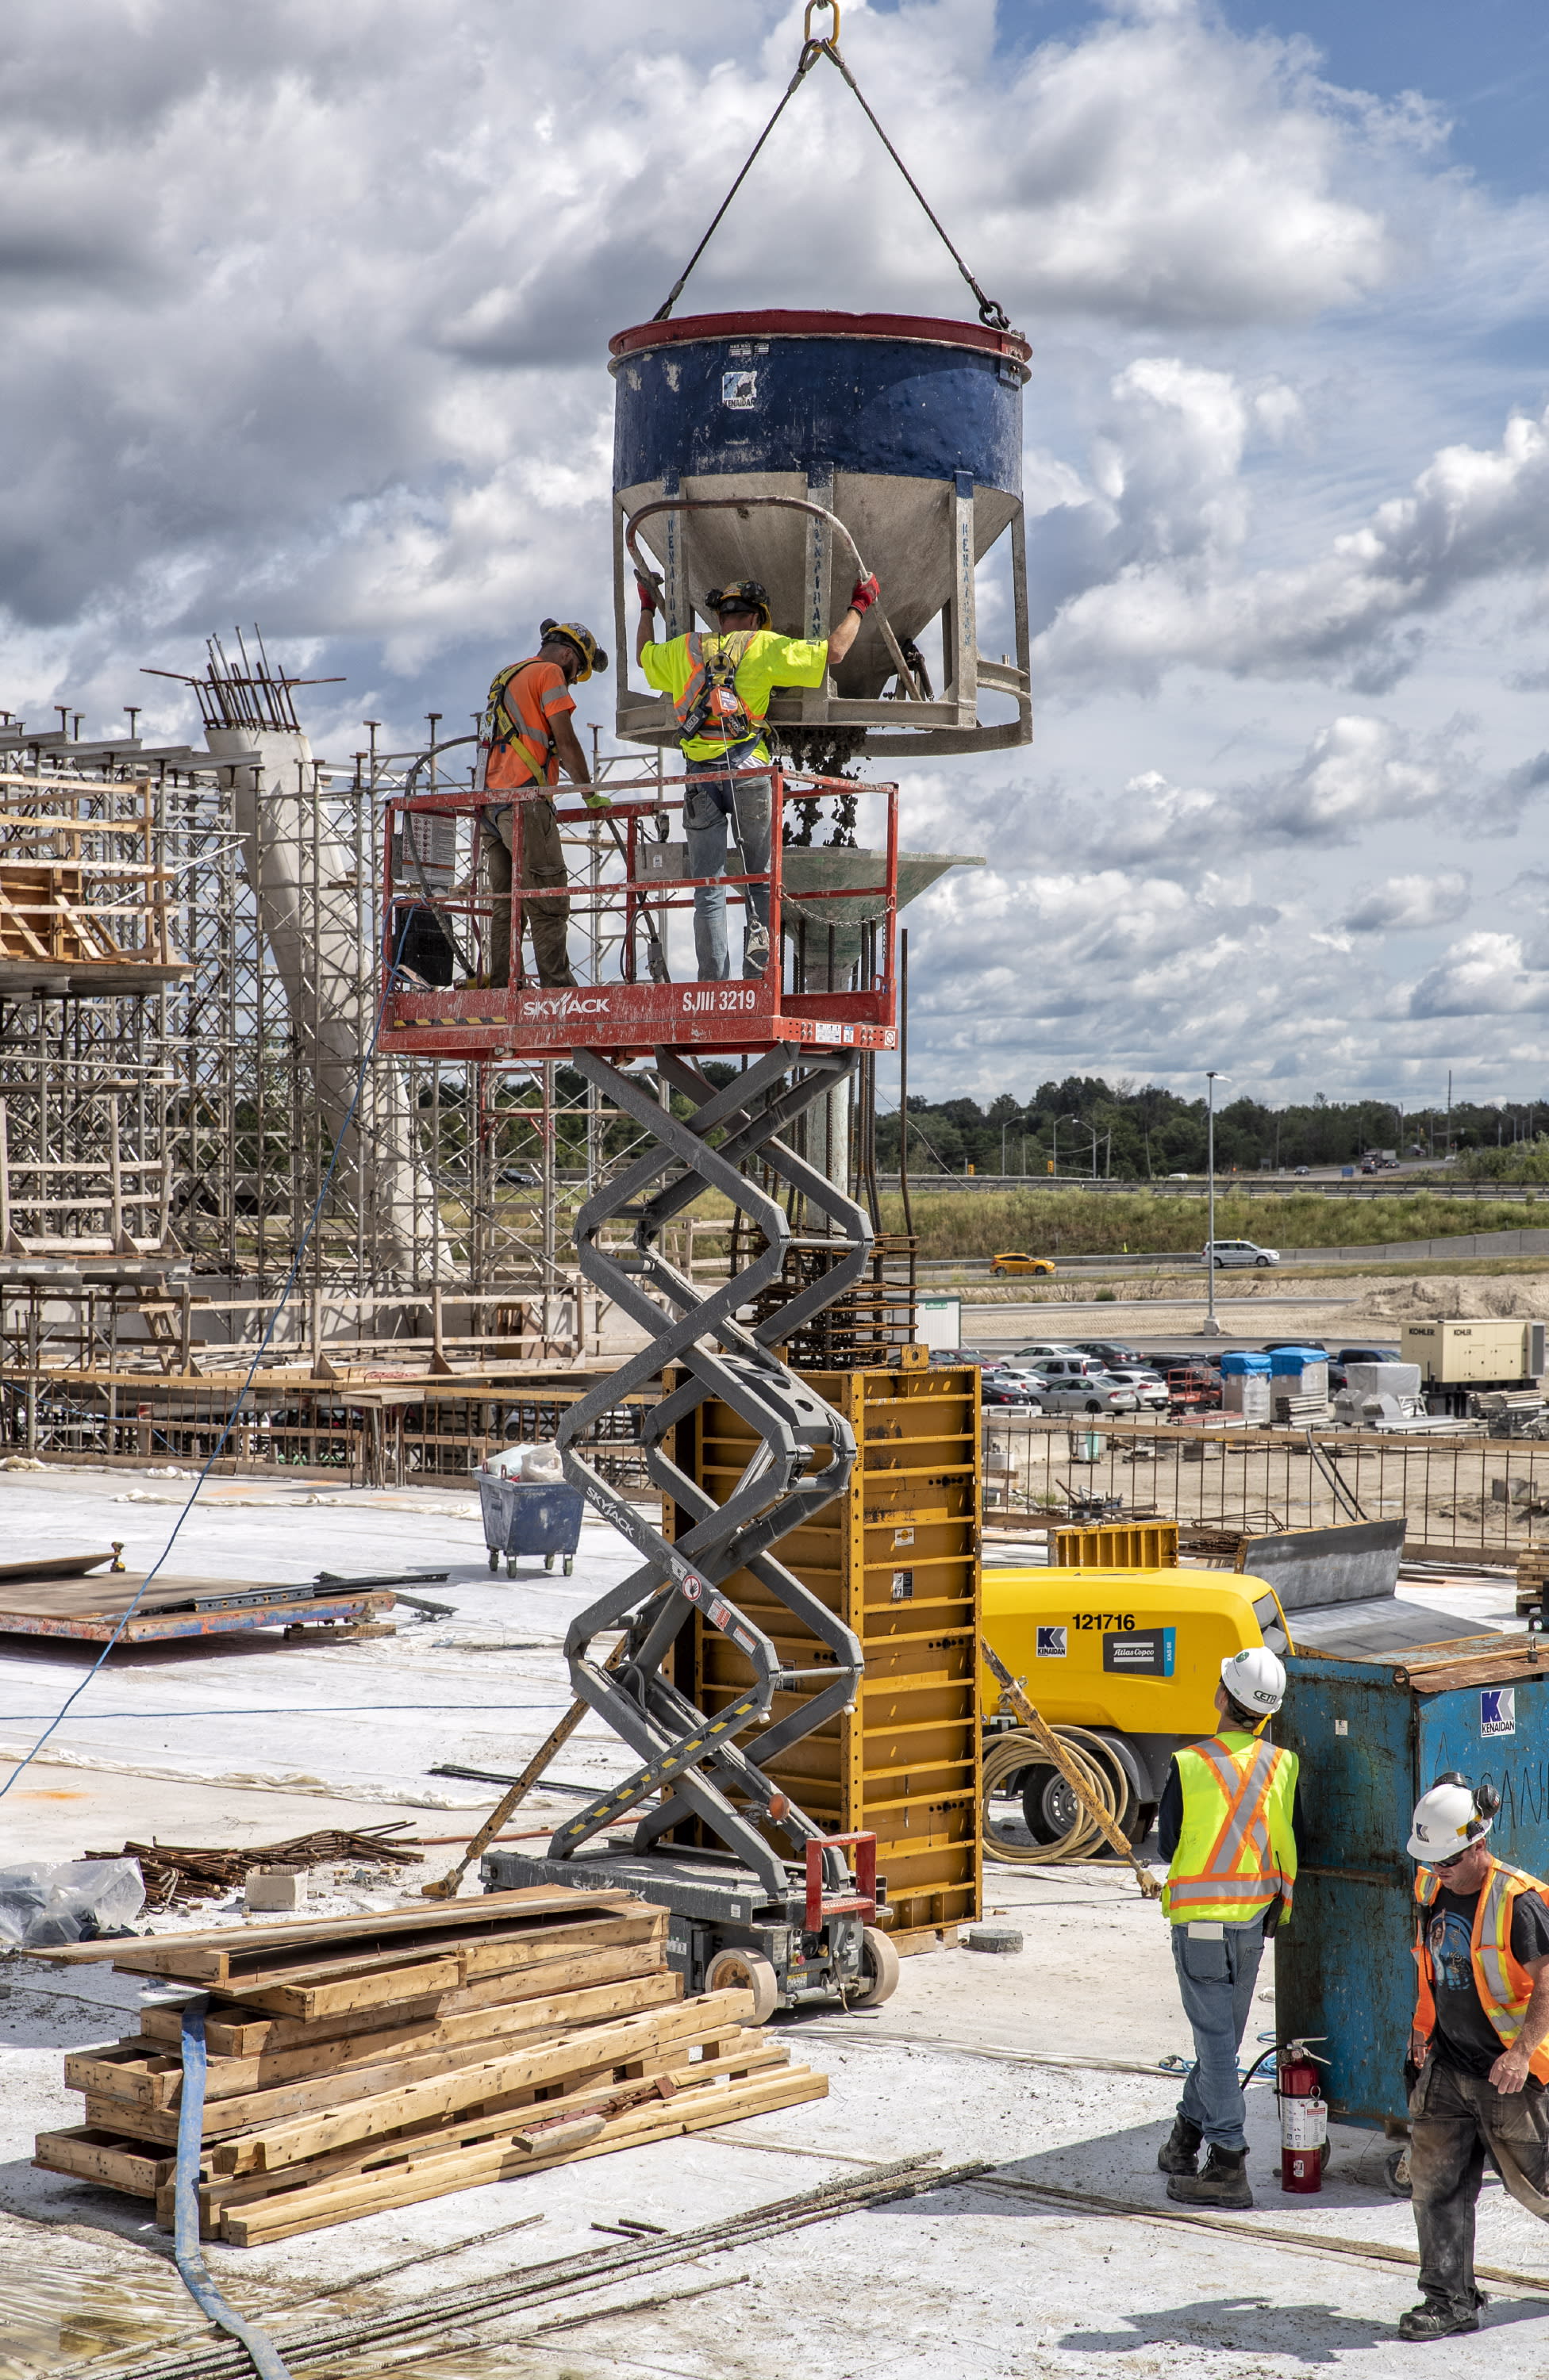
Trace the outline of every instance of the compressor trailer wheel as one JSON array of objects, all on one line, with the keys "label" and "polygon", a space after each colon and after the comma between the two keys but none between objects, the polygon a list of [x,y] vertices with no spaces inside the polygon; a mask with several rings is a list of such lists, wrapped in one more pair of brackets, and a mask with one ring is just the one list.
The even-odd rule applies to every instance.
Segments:
[{"label": "compressor trailer wheel", "polygon": [[[1045,1864],[1101,1855],[1107,1848],[1096,1822],[1081,1808],[1067,1779],[1054,1767],[1043,1747],[1030,1732],[1016,1729],[994,1737],[985,1749],[982,1765],[982,1832],[984,1856],[1004,1864]],[[1114,1823],[1128,1831],[1137,1813],[1133,1787],[1112,1747],[1092,1730],[1069,1724],[1055,1730],[1092,1799]]]}]

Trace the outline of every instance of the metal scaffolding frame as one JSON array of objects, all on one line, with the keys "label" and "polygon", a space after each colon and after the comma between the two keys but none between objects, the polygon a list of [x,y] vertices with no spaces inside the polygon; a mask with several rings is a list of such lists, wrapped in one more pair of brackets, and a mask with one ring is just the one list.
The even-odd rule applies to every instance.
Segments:
[{"label": "metal scaffolding frame", "polygon": [[[418,768],[435,783],[440,749],[328,763],[311,756],[293,707],[296,685],[244,649],[234,662],[213,639],[206,674],[192,680],[212,748],[87,739],[8,720],[0,730],[0,1355],[5,1373],[204,1370],[257,1342],[271,1319],[314,1207],[321,1207],[290,1307],[271,1351],[276,1366],[369,1366],[387,1358],[442,1371],[481,1362],[570,1363],[596,1351],[603,1309],[579,1281],[570,1249],[571,1214],[606,1172],[610,1117],[594,1090],[550,1064],[491,1067],[383,1053],[365,1066],[381,996],[378,895],[384,795]],[[598,827],[579,869],[595,883],[606,861]],[[603,919],[592,904],[592,965],[607,964]],[[111,858],[129,821],[136,827],[132,867]],[[37,1397],[12,1395],[12,1413],[36,1416]]]}]

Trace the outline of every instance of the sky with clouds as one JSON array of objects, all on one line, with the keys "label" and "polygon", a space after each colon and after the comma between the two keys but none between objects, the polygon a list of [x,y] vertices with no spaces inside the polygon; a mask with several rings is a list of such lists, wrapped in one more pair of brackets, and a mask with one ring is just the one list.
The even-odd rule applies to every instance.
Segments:
[{"label": "sky with clouds", "polygon": [[[981,278],[1033,345],[1024,418],[1038,735],[1030,750],[906,769],[909,841],[990,862],[945,880],[910,915],[916,1086],[991,1095],[1076,1071],[1196,1088],[1207,1065],[1261,1097],[1440,1097],[1545,1096],[1549,965],[1542,849],[1549,767],[1549,23],[1531,0],[845,0],[845,55]],[[748,0],[554,10],[532,0],[11,0],[2,88],[0,703],[34,719],[66,700],[104,733],[150,691],[151,733],[191,724],[140,664],[198,668],[205,633],[257,618],[287,663],[347,680],[311,698],[317,748],[348,756],[368,714],[407,741],[431,708],[459,721],[545,613],[609,620],[610,333],[654,311],[785,84],[799,44],[801,11]],[[812,76],[689,286],[696,308],[803,303],[956,313],[965,294],[835,75]],[[610,680],[584,689],[582,715],[607,723]]]}]

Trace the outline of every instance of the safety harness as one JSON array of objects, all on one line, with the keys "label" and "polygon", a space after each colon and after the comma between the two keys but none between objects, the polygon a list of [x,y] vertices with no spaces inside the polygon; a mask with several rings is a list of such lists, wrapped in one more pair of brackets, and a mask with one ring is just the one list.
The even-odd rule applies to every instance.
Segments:
[{"label": "safety harness", "polygon": [[481,722],[480,742],[486,752],[498,748],[513,751],[527,764],[536,785],[546,785],[547,762],[555,746],[551,733],[541,754],[529,740],[529,730],[510,705],[509,687],[523,670],[534,665],[539,657],[534,655],[501,670],[492,683],[487,705]]},{"label": "safety harness", "polygon": [[686,741],[709,733],[722,736],[729,747],[757,733],[761,724],[748,710],[737,689],[736,675],[757,630],[714,637],[707,640],[696,632],[687,635],[686,647],[692,672],[674,707],[679,735]]}]

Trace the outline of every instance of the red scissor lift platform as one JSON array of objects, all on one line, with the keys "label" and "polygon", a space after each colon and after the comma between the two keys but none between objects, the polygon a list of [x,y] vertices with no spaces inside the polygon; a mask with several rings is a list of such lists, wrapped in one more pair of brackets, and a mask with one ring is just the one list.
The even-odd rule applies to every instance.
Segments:
[{"label": "red scissor lift platform", "polygon": [[[491,1062],[558,1059],[589,1048],[621,1062],[671,1046],[698,1055],[743,1054],[784,1045],[880,1050],[896,1047],[896,786],[796,775],[777,767],[746,773],[773,779],[774,819],[783,824],[792,807],[831,795],[885,806],[874,882],[786,891],[787,847],[776,832],[768,873],[704,879],[644,872],[648,852],[681,817],[685,780],[652,777],[608,784],[622,872],[567,892],[573,917],[596,902],[621,934],[618,978],[550,990],[522,978],[522,891],[518,880],[509,897],[513,982],[485,989],[477,978],[439,990],[407,981],[393,965],[396,918],[424,904],[470,941],[482,965],[494,898],[470,889],[428,894],[421,879],[394,859],[413,840],[415,818],[470,820],[513,800],[509,793],[443,789],[388,797],[383,921],[384,1049],[388,1054]],[[771,960],[762,977],[709,982],[653,980],[646,963],[653,919],[659,936],[669,914],[691,911],[696,887],[714,881],[725,889],[730,905],[760,883],[769,885]],[[803,989],[822,972],[828,917],[839,928],[848,904],[865,907],[867,922],[859,965],[844,969],[847,988]],[[555,793],[561,832],[595,825],[598,814]],[[520,844],[521,801],[513,809],[513,844]],[[513,849],[513,878],[520,878],[519,850]]]},{"label": "red scissor lift platform", "polygon": [[[484,988],[494,899],[478,891],[469,851],[459,890],[445,821],[478,818],[509,795],[437,789],[390,795],[383,914],[384,1051],[497,1067],[565,1060],[637,1128],[635,1148],[580,1209],[574,1231],[579,1271],[646,1330],[649,1343],[572,1407],[557,1439],[567,1477],[645,1560],[572,1621],[566,1647],[573,1691],[633,1750],[639,1767],[559,1827],[543,1858],[485,1853],[485,1884],[616,1882],[672,1911],[672,1959],[691,1992],[745,1982],[761,2015],[833,1990],[848,2007],[886,1998],[897,1977],[897,1960],[883,1933],[873,1836],[832,1838],[777,1785],[765,1763],[853,1706],[864,1664],[860,1640],[778,1557],[778,1539],[846,1490],[857,1455],[852,1426],[780,1360],[781,1321],[805,1320],[860,1279],[872,1240],[870,1218],[787,1134],[812,1103],[844,1089],[864,1053],[896,1046],[896,787],[795,774],[776,766],[744,773],[772,783],[774,834],[768,872],[695,880],[682,868],[683,779],[610,780],[611,824],[573,798],[557,811],[561,829],[588,829],[589,876],[567,888],[573,961],[588,922],[608,979],[548,990],[522,980],[521,800],[512,809],[511,986]],[[768,884],[770,952],[762,976],[666,981],[670,920],[712,881],[750,916],[750,890]],[[621,1397],[672,1370],[673,1383],[648,1416],[642,1452],[656,1487],[698,1516],[672,1542],[589,1463],[589,1435]],[[673,1425],[711,1398],[727,1403],[752,1425],[758,1450],[724,1503],[675,1470]],[[753,1228],[732,1237],[731,1279],[705,1291],[665,1257],[662,1230],[707,1189],[727,1200]],[[701,1616],[740,1648],[750,1683],[712,1716],[676,1685],[675,1642]],[[818,807],[832,795],[843,819],[885,811],[875,850],[810,844]],[[749,1300],[781,1281],[792,1249],[821,1249],[832,1269],[789,1290],[775,1314],[750,1326]],[[394,953],[429,943],[470,978],[442,990],[407,978]],[[785,1607],[777,1637],[735,1602],[730,1584],[755,1560],[760,1585]],[[716,1085],[695,1061],[738,1056],[748,1064]],[[593,1638],[622,1630],[618,1653],[604,1666],[591,1657]],[[696,1824],[726,1848],[719,1862],[682,1832]],[[631,1845],[599,1840],[626,1815],[637,1822]],[[783,824],[798,803],[807,841],[785,844]],[[433,912],[441,935],[408,931],[415,909]],[[790,1666],[802,1638],[815,1639],[816,1666]],[[436,890],[424,867],[427,845],[438,847]],[[635,1253],[606,1236],[623,1227]],[[643,1057],[655,1079],[627,1069]]]}]

